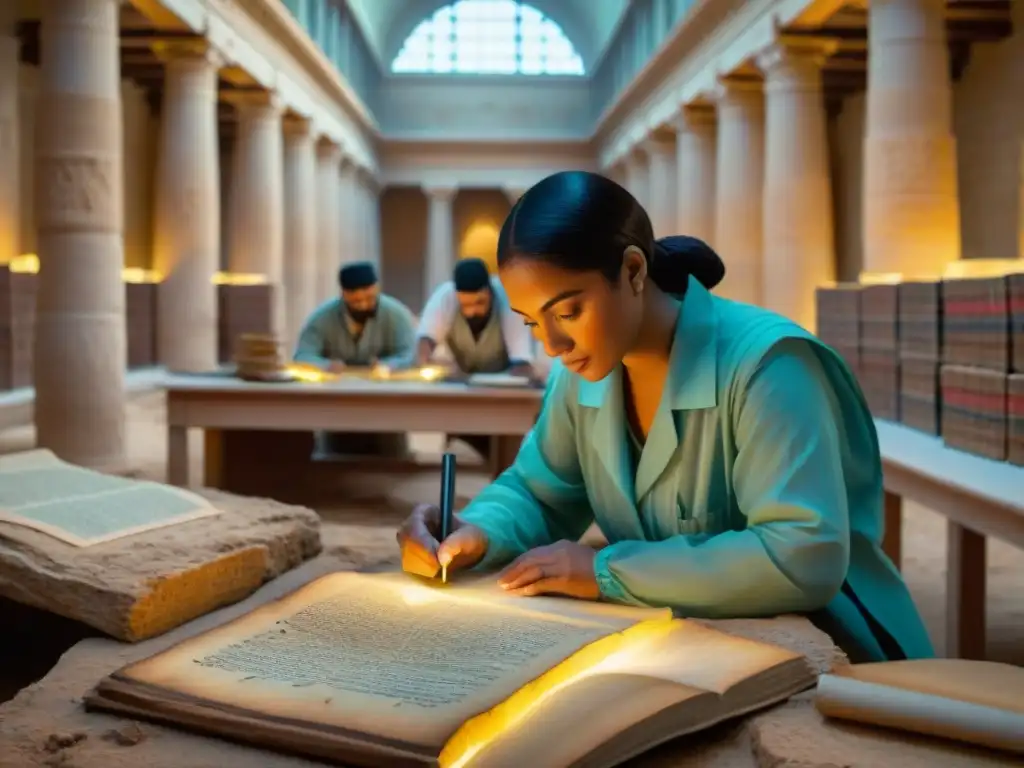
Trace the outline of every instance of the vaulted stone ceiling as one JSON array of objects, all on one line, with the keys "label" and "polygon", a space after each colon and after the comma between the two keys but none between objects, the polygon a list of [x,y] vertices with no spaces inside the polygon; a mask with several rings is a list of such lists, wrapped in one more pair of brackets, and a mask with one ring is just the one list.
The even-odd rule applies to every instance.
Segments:
[{"label": "vaulted stone ceiling", "polygon": [[[579,52],[588,71],[602,56],[632,0],[528,0],[529,3],[560,25]],[[418,23],[452,0],[348,0],[349,5],[386,70],[407,36]]]}]

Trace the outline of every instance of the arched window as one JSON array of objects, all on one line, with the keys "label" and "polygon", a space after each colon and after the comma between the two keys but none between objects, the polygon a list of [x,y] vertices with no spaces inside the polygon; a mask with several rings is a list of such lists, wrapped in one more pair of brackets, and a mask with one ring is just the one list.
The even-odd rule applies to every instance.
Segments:
[{"label": "arched window", "polygon": [[560,27],[535,8],[517,0],[459,0],[440,9],[418,25],[408,37],[392,64],[392,73],[448,73],[554,75],[584,75],[584,70],[581,58]]}]

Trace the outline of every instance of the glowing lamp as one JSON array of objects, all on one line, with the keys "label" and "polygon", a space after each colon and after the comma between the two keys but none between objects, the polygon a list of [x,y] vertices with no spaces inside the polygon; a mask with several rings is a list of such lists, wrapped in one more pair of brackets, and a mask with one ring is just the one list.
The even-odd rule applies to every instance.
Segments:
[{"label": "glowing lamp", "polygon": [[9,270],[14,273],[31,274],[35,274],[39,272],[39,257],[35,254],[23,254],[12,259],[9,263]]},{"label": "glowing lamp", "polygon": [[267,276],[263,274],[253,273],[217,272],[212,276],[212,283],[219,285],[247,286],[258,285],[264,285],[268,283]]},{"label": "glowing lamp", "polygon": [[952,262],[948,265],[943,275],[944,279],[955,279],[997,277],[1018,273],[1024,273],[1024,259],[963,259]]}]

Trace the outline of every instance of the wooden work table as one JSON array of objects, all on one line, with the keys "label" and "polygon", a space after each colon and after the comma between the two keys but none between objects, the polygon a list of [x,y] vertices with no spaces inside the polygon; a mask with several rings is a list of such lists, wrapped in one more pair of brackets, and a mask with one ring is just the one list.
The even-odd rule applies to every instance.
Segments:
[{"label": "wooden work table", "polygon": [[1024,468],[983,458],[947,447],[940,439],[891,422],[876,420],[883,464],[886,495],[886,537],[884,547],[898,567],[901,559],[902,498],[910,499],[944,516],[948,522],[946,646],[947,657],[985,659],[986,537],[991,536],[1024,549]]},{"label": "wooden work table", "polygon": [[[528,388],[472,387],[457,383],[384,382],[349,379],[318,383],[253,383],[225,376],[169,375],[166,380],[168,437],[168,482],[187,486],[189,462],[187,432],[191,427],[205,430],[205,485],[228,490],[233,483],[228,481],[230,453],[245,452],[246,476],[295,468],[282,466],[305,452],[302,460],[309,463],[314,430],[369,433],[430,432],[491,436],[495,446],[491,470],[499,472],[511,463],[525,434],[532,428],[540,407],[542,391]],[[285,450],[291,458],[266,453]],[[299,479],[291,474],[292,485]]]}]

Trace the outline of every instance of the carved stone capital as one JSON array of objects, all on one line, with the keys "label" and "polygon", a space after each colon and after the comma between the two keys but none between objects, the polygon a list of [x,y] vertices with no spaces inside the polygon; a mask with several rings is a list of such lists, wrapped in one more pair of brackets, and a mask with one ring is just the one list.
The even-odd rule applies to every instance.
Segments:
[{"label": "carved stone capital", "polygon": [[427,197],[433,201],[442,202],[451,202],[457,194],[459,190],[457,186],[449,185],[424,185],[423,190]]},{"label": "carved stone capital", "polygon": [[166,66],[187,67],[211,67],[217,70],[226,65],[226,58],[205,39],[196,37],[188,40],[171,40],[159,41],[152,44],[152,51]]},{"label": "carved stone capital", "polygon": [[708,103],[698,102],[682,105],[673,120],[672,125],[678,133],[687,133],[713,129],[717,122],[717,116],[714,106]]},{"label": "carved stone capital", "polygon": [[283,113],[284,107],[283,101],[275,92],[259,89],[236,89],[223,91],[221,96],[222,100],[235,106],[240,118],[257,118],[278,117]]},{"label": "carved stone capital", "polygon": [[838,40],[814,36],[792,35],[780,35],[773,45],[760,53],[756,59],[758,68],[767,75],[781,66],[808,66],[818,69],[824,64],[828,57],[835,53],[838,48]]}]

